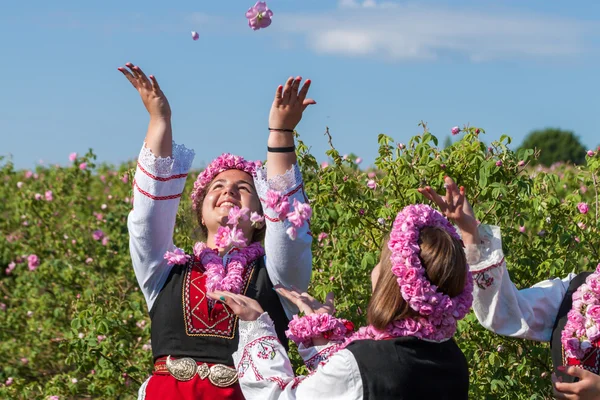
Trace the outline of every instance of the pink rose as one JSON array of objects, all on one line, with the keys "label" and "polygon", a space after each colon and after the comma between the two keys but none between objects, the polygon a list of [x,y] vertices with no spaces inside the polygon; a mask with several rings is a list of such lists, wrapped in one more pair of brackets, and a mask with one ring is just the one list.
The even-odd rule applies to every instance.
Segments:
[{"label": "pink rose", "polygon": [[27,256],[28,263],[28,267],[30,271],[34,271],[40,264],[40,260],[38,256],[34,254]]},{"label": "pink rose", "polygon": [[577,206],[578,209],[581,214],[587,214],[589,210],[588,204],[583,202],[580,202]]},{"label": "pink rose", "polygon": [[86,170],[87,168],[87,163],[84,162],[80,164],[79,167],[80,170]]},{"label": "pink rose", "polygon": [[452,136],[453,135],[457,135],[461,131],[459,127],[457,126],[456,126],[451,129]]},{"label": "pink rose", "polygon": [[69,159],[72,163],[73,162],[77,159],[77,153],[75,152],[71,153],[70,152]]}]

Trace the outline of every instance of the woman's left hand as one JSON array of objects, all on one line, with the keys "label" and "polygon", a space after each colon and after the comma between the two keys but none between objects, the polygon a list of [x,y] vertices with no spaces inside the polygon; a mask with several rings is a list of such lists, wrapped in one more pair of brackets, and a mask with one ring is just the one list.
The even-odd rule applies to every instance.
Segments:
[{"label": "woman's left hand", "polygon": [[553,394],[556,399],[583,400],[595,400],[600,399],[600,376],[599,376],[582,368],[572,366],[568,367],[557,367],[558,370],[566,374],[579,378],[579,382],[569,383],[562,382],[560,378],[557,378],[555,374],[552,375],[553,389]]},{"label": "woman's left hand", "polygon": [[214,300],[221,301],[231,309],[238,317],[244,321],[254,321],[265,312],[257,301],[246,296],[229,292],[217,290],[206,294]]},{"label": "woman's left hand", "polygon": [[299,75],[296,79],[290,77],[284,86],[278,86],[273,104],[272,105],[269,117],[269,127],[277,129],[288,129],[293,130],[302,118],[303,112],[309,105],[317,103],[312,99],[306,97],[311,84],[311,80],[307,80],[300,90],[302,79]]}]

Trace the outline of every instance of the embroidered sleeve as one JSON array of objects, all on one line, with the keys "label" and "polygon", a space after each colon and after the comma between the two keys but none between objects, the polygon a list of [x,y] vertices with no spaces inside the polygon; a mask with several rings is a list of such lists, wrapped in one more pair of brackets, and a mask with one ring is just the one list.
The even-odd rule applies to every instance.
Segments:
[{"label": "embroidered sleeve", "polygon": [[[292,226],[289,221],[282,222],[278,217],[275,211],[266,207],[264,200],[269,189],[277,191],[289,197],[290,205],[296,199],[300,202],[307,203],[308,199],[305,194],[302,176],[299,168],[296,164],[284,174],[268,180],[266,178],[267,174],[265,168],[258,169],[255,184],[262,203],[267,227],[265,240],[266,262],[267,271],[273,284],[281,283],[286,286],[295,286],[302,290],[307,290],[312,270],[312,257],[311,248],[312,238],[308,221],[296,229],[297,235],[296,240],[291,240],[285,231]],[[289,319],[298,312],[298,308],[286,299],[279,297]]]},{"label": "embroidered sleeve", "polygon": [[170,271],[164,256],[167,251],[172,251],[176,249],[172,239],[176,215],[180,199],[186,180],[188,171],[194,158],[194,152],[181,145],[173,144],[173,157],[157,157],[147,148],[143,146],[139,156],[133,185],[134,197],[133,209],[128,216],[128,227],[130,239],[130,251],[135,274],[150,310]]},{"label": "embroidered sleeve", "polygon": [[276,400],[304,400],[320,398],[325,399],[362,399],[363,390],[360,374],[357,363],[352,354],[346,350],[338,352],[309,375],[295,377],[291,365],[284,348],[278,340],[271,320],[265,312],[257,321],[248,322],[240,321],[240,339],[237,351],[232,355],[238,374],[239,381],[246,400]]},{"label": "embroidered sleeve", "polygon": [[478,320],[484,327],[498,334],[518,338],[540,341],[547,341],[551,339],[552,329],[561,303],[573,274],[563,279],[554,279],[540,282],[530,288],[519,290],[511,280],[506,265],[503,254],[500,228],[481,225],[480,234],[483,243],[475,249],[471,248],[466,251],[474,281],[473,299],[473,309]]},{"label": "embroidered sleeve", "polygon": [[334,342],[330,342],[325,345],[316,346],[312,346],[306,347],[302,344],[299,345],[298,348],[299,353],[308,369],[311,371],[315,370],[319,365],[328,360],[331,356],[337,352],[339,344]]}]

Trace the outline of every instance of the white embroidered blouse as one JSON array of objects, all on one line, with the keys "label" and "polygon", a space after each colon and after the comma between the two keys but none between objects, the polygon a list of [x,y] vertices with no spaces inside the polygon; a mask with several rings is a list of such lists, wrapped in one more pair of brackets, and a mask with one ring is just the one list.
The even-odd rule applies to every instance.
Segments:
[{"label": "white embroidered blouse", "polygon": [[[255,321],[240,321],[240,338],[237,351],[232,356],[238,372],[239,381],[246,400],[286,400],[331,399],[358,400],[363,399],[363,384],[358,364],[351,351],[344,349],[336,352],[332,343],[326,345],[306,348],[301,344],[298,351],[311,372],[306,376],[295,376],[289,359],[285,350],[278,339],[272,321],[266,312]],[[472,246],[467,257],[475,270],[486,270],[493,267],[501,254],[491,251],[489,246]],[[479,230],[483,238],[489,243],[489,228],[482,225]]]},{"label": "white embroidered blouse", "polygon": [[[173,143],[172,157],[155,157],[149,149],[143,146],[141,150],[133,184],[134,190],[133,209],[128,216],[128,227],[130,238],[130,250],[134,271],[150,311],[171,270],[164,257],[165,251],[174,251],[173,235],[178,207],[188,173],[195,155],[194,151]],[[293,285],[303,290],[307,290],[310,279],[312,265],[311,240],[308,223],[297,229],[297,239],[291,240],[286,233],[289,222],[282,222],[277,219],[274,211],[266,208],[263,203],[266,218],[265,263],[271,281],[280,283],[287,286]],[[260,199],[265,198],[267,189],[277,190],[289,195],[291,204],[295,198],[302,202],[306,201],[301,173],[296,164],[284,174],[267,181],[265,169],[258,169],[255,184]],[[297,312],[297,308],[286,299],[281,299],[286,314],[290,317]]]},{"label": "white embroidered blouse", "polygon": [[489,266],[473,265],[471,269],[474,279],[474,298],[473,307],[476,317],[484,327],[498,334],[518,338],[547,342],[551,340],[552,330],[561,304],[570,282],[576,275],[572,273],[562,279],[551,279],[540,282],[527,289],[519,290],[510,279],[503,254],[500,227],[484,227],[482,237],[484,242],[483,251],[487,252],[492,262]]}]

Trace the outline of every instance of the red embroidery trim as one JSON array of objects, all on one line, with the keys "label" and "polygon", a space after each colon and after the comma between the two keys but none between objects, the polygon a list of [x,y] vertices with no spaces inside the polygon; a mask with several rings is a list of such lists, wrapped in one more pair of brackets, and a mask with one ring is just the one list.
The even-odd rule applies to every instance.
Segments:
[{"label": "red embroidery trim", "polygon": [[163,182],[169,181],[170,180],[184,178],[188,176],[188,174],[187,173],[183,174],[168,176],[170,177],[159,177],[154,175],[150,173],[142,167],[140,163],[138,161],[137,165],[140,170],[145,174],[152,179]]},{"label": "red embroidery trim", "polygon": [[140,188],[136,181],[134,179],[133,184],[138,190],[141,193],[147,197],[152,199],[155,200],[167,200],[176,199],[181,197],[181,193],[176,195],[164,196],[154,196]]},{"label": "red embroidery trim", "polygon": [[481,270],[475,271],[471,271],[473,275],[474,274],[478,274],[489,271],[490,270],[499,266],[503,263],[504,263],[504,256],[499,262],[485,268]]}]

